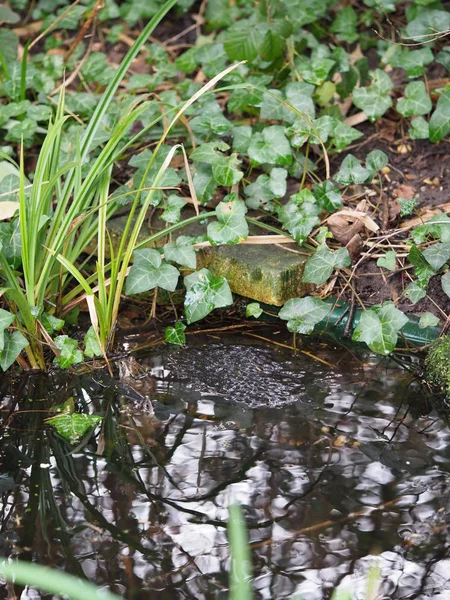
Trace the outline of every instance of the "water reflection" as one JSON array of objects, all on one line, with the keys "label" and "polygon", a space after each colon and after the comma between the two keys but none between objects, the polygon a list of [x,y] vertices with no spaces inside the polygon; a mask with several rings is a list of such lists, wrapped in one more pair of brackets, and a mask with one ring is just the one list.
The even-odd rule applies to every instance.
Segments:
[{"label": "water reflection", "polygon": [[[361,598],[370,565],[377,564],[383,577],[383,598],[450,598],[450,576],[448,550],[449,430],[441,420],[428,412],[420,386],[392,363],[370,356],[357,359],[350,352],[319,346],[313,352],[333,368],[312,358],[244,337],[219,340],[200,338],[186,349],[170,349],[142,360],[157,378],[153,417],[123,388],[99,384],[91,378],[60,375],[46,378],[31,376],[16,383],[3,381],[0,491],[2,495],[0,547],[2,554],[53,565],[88,578],[131,600],[177,598],[227,598],[228,545],[226,535],[227,507],[232,500],[243,504],[252,545],[257,598],[289,598],[326,599],[336,585],[348,586]],[[104,415],[103,425],[74,448],[43,423],[48,407],[72,396],[86,411]],[[40,598],[35,591],[16,589],[17,598]],[[10,599],[12,591],[3,584],[0,594]]]}]

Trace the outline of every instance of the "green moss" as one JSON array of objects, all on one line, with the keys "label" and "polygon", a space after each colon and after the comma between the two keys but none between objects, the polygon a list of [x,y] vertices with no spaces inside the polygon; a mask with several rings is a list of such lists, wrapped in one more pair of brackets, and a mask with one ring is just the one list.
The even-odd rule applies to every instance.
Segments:
[{"label": "green moss", "polygon": [[436,408],[446,419],[450,419],[450,336],[445,336],[438,339],[431,345],[425,360],[425,372],[427,381],[431,384],[437,393],[433,394],[433,402]]}]

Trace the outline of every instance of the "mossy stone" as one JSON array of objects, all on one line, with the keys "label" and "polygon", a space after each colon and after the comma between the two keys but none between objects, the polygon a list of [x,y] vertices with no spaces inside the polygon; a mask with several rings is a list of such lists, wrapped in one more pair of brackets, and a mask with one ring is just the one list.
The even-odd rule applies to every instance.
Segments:
[{"label": "mossy stone", "polygon": [[226,277],[232,291],[238,294],[269,305],[281,306],[290,298],[304,296],[310,291],[311,287],[302,282],[303,269],[308,256],[304,251],[299,252],[275,245],[224,245],[212,248],[205,248],[198,252],[197,268],[207,267],[213,275]]}]

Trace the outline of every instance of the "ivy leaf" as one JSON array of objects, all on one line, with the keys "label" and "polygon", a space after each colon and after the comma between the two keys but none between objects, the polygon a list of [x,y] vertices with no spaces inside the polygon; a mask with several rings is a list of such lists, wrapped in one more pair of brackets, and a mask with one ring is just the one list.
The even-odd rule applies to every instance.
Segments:
[{"label": "ivy leaf", "polygon": [[416,197],[412,198],[404,198],[398,197],[397,200],[401,208],[400,213],[401,218],[405,216],[410,216],[414,211],[418,204],[418,201]]},{"label": "ivy leaf", "polygon": [[169,261],[178,263],[180,265],[185,266],[191,269],[196,269],[196,253],[194,248],[186,236],[179,236],[174,243],[165,243],[163,250],[165,259]]},{"label": "ivy leaf", "polygon": [[436,239],[439,239],[444,242],[450,242],[450,217],[443,213],[434,215],[425,223],[414,229],[411,234],[414,241],[417,244],[423,243],[427,238],[429,236]]},{"label": "ivy leaf", "polygon": [[4,372],[10,367],[17,358],[22,350],[28,345],[28,341],[21,332],[17,331],[11,333],[3,331],[3,348],[0,352],[0,366]]},{"label": "ivy leaf", "polygon": [[337,15],[330,27],[330,31],[336,33],[336,38],[339,40],[352,43],[359,39],[359,35],[356,29],[357,21],[357,12],[350,6],[346,6],[338,11]]},{"label": "ivy leaf", "polygon": [[358,139],[363,136],[363,133],[359,131],[355,128],[350,126],[343,122],[339,122],[334,129],[332,133],[332,137],[333,143],[335,147],[338,152],[342,151],[342,150],[354,141]]},{"label": "ivy leaf", "polygon": [[401,49],[394,53],[390,62],[391,66],[396,67],[403,68],[409,78],[419,77],[423,75],[425,71],[425,66],[432,62],[434,58],[433,54],[430,48],[423,48],[411,51],[404,47],[401,48]]},{"label": "ivy leaf", "polygon": [[380,69],[377,69],[371,72],[372,85],[370,87],[356,88],[353,91],[353,100],[355,105],[365,112],[370,121],[374,122],[386,112],[392,105],[392,100],[389,94],[393,87],[392,81],[388,74]]},{"label": "ivy leaf", "polygon": [[428,9],[420,13],[406,26],[406,35],[409,38],[408,43],[412,40],[422,43],[433,41],[433,38],[439,36],[440,32],[446,31],[450,29],[450,13],[443,10]]},{"label": "ivy leaf", "polygon": [[416,246],[412,246],[408,255],[408,259],[411,264],[415,267],[415,273],[418,279],[418,282],[421,287],[426,287],[430,279],[435,273],[435,271],[425,258],[423,254]]},{"label": "ivy leaf", "polygon": [[362,166],[359,160],[351,154],[348,154],[344,159],[338,172],[334,177],[337,182],[346,185],[363,183],[369,179],[371,175],[369,170]]},{"label": "ivy leaf", "polygon": [[313,190],[316,200],[320,207],[330,213],[337,211],[342,207],[342,196],[337,186],[331,180],[325,180],[322,184],[313,184]]},{"label": "ivy leaf", "polygon": [[429,123],[422,117],[418,117],[411,120],[411,126],[409,129],[409,135],[411,139],[429,139]]},{"label": "ivy leaf", "polygon": [[47,333],[52,334],[56,331],[60,331],[64,325],[64,320],[58,318],[48,313],[43,312],[40,320],[45,329],[46,329]]},{"label": "ivy leaf", "polygon": [[423,115],[429,113],[432,108],[432,102],[427,92],[425,85],[422,81],[410,82],[406,87],[404,92],[405,97],[399,100],[397,104],[397,111],[405,117],[409,117],[415,115]]},{"label": "ivy leaf", "polygon": [[187,291],[184,304],[187,323],[190,324],[203,318],[209,314],[213,309],[227,306],[233,303],[233,298],[228,283],[224,277],[216,276],[215,278],[208,269],[202,269],[185,277],[184,282]]},{"label": "ivy leaf", "polygon": [[234,61],[240,61],[244,60],[251,62],[257,57],[263,40],[261,30],[247,20],[241,20],[234,26],[226,31],[224,42],[225,51],[230,59]]},{"label": "ivy leaf", "polygon": [[450,243],[445,243],[439,242],[423,250],[422,255],[431,266],[436,273],[450,258]]},{"label": "ivy leaf", "polygon": [[103,354],[102,350],[100,346],[93,326],[90,326],[84,338],[83,342],[85,347],[84,354],[89,357],[92,358],[96,356],[102,356]]},{"label": "ivy leaf", "polygon": [[299,57],[295,62],[296,69],[304,81],[318,87],[323,84],[327,78],[331,70],[335,66],[335,61],[328,58],[319,57],[307,58]]},{"label": "ivy leaf", "polygon": [[426,291],[416,282],[411,282],[404,290],[403,295],[410,300],[410,302],[414,305],[426,296]]},{"label": "ivy leaf", "polygon": [[184,332],[186,327],[181,321],[177,321],[174,326],[170,326],[166,327],[165,332],[165,341],[172,344],[179,345],[185,345],[186,341],[186,337]]},{"label": "ivy leaf", "polygon": [[141,293],[159,287],[172,292],[175,291],[180,273],[175,267],[163,261],[159,252],[154,249],[142,249],[134,251],[134,262],[127,277],[125,293],[128,295]]},{"label": "ivy leaf", "polygon": [[170,224],[174,224],[180,221],[181,213],[182,208],[186,205],[186,201],[182,198],[176,194],[171,194],[167,199],[166,207],[164,211],[161,215],[161,219]]},{"label": "ivy leaf", "polygon": [[266,164],[272,164],[277,166],[290,165],[292,162],[292,154],[291,147],[287,138],[284,133],[282,126],[273,125],[265,128],[262,133],[255,133],[252,137],[248,150],[248,154],[253,164],[257,165]]},{"label": "ivy leaf", "polygon": [[245,314],[247,318],[250,317],[259,318],[259,317],[263,312],[262,308],[258,302],[255,302],[247,304]]},{"label": "ivy leaf", "polygon": [[57,433],[72,444],[74,444],[80,440],[88,430],[94,428],[103,418],[102,416],[96,415],[76,413],[70,414],[60,414],[45,420],[45,422],[56,429]]},{"label": "ivy leaf", "polygon": [[366,168],[369,170],[371,178],[388,164],[388,157],[383,151],[379,150],[373,150],[367,155],[366,160]]},{"label": "ivy leaf", "polygon": [[384,256],[379,258],[377,261],[377,266],[385,268],[391,271],[395,271],[396,269],[396,263],[397,253],[394,251],[387,251]]},{"label": "ivy leaf", "polygon": [[214,193],[216,190],[218,185],[215,179],[210,165],[201,163],[196,168],[193,179],[194,187],[198,198],[201,202],[206,203],[213,198]]},{"label": "ivy leaf", "polygon": [[330,305],[316,297],[309,296],[302,298],[294,298],[287,301],[279,313],[280,318],[288,321],[287,327],[290,332],[305,334],[309,334],[313,331],[314,327],[328,315],[330,311]]},{"label": "ivy leaf", "polygon": [[423,329],[423,328],[430,327],[434,327],[438,325],[440,321],[438,317],[433,314],[429,312],[424,312],[421,316],[419,322],[419,327]]},{"label": "ivy leaf", "polygon": [[441,285],[443,290],[446,295],[450,298],[450,271],[448,271],[442,276],[441,281]]},{"label": "ivy leaf", "polygon": [[231,156],[220,161],[214,162],[212,166],[212,172],[218,184],[229,187],[233,186],[241,180],[244,174],[239,168],[241,161],[237,158],[237,154],[233,153]]},{"label": "ivy leaf", "polygon": [[435,110],[431,116],[429,123],[429,135],[430,141],[435,142],[442,140],[450,131],[450,89],[445,88],[442,92],[437,102]]},{"label": "ivy leaf", "polygon": [[248,236],[248,225],[245,216],[247,209],[243,201],[236,199],[231,199],[236,197],[235,194],[231,194],[218,204],[215,211],[218,221],[209,223],[207,229],[207,238],[214,244],[233,244],[237,243]]},{"label": "ivy leaf", "polygon": [[9,312],[3,309],[0,309],[0,350],[1,352],[4,348],[5,341],[4,343],[5,330],[12,324],[14,320],[14,316]]},{"label": "ivy leaf", "polygon": [[305,189],[300,192],[292,196],[287,204],[281,206],[278,210],[279,219],[283,227],[288,230],[297,242],[302,245],[315,226],[321,222],[318,216],[320,213],[320,208],[316,203],[314,195],[309,190]]},{"label": "ivy leaf", "polygon": [[66,335],[62,335],[54,338],[54,343],[60,352],[60,356],[55,356],[54,363],[59,365],[63,369],[67,368],[73,364],[77,364],[83,361],[83,353],[78,348],[78,342]]},{"label": "ivy leaf", "polygon": [[303,274],[303,281],[307,283],[313,283],[317,285],[321,285],[325,283],[336,269],[349,266],[351,262],[350,256],[346,248],[341,248],[333,253],[327,246],[321,245],[316,250],[312,256],[306,262]]},{"label": "ivy leaf", "polygon": [[408,319],[404,313],[396,308],[393,302],[386,302],[379,306],[363,311],[358,324],[354,331],[352,339],[355,341],[366,342],[370,349],[377,354],[386,355],[392,352],[395,348],[398,338],[398,331],[407,324]]}]

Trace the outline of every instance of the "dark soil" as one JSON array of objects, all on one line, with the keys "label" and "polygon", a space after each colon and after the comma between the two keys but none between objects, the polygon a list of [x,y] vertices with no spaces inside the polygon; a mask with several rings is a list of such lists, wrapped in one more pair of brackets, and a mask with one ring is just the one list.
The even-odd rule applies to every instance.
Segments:
[{"label": "dark soil", "polygon": [[[368,198],[374,207],[368,211],[381,228],[376,237],[370,236],[370,242],[381,241],[386,245],[372,252],[378,256],[390,249],[394,249],[401,255],[407,254],[408,248],[389,248],[384,237],[397,231],[409,221],[424,214],[426,210],[434,208],[448,213],[449,206],[441,207],[450,202],[450,142],[444,141],[436,144],[425,140],[410,140],[402,130],[402,122],[382,119],[375,125],[367,124],[357,127],[366,133],[361,142],[348,149],[345,153],[335,156],[331,161],[331,172],[336,172],[346,153],[350,152],[363,162],[369,151],[376,149],[384,151],[389,157],[390,172],[381,176],[382,194],[378,185],[372,186],[378,194]],[[413,269],[400,270],[394,273],[376,266],[377,260],[369,257],[359,264],[351,284],[362,302],[368,306],[392,299],[403,312],[417,314],[428,311],[439,317],[442,321],[450,312],[450,300],[441,287],[439,275],[432,278],[427,291],[428,296],[414,305],[402,296],[404,288],[410,283],[413,277]],[[399,213],[399,206],[396,198],[409,194],[416,197],[418,204],[415,213],[408,217],[400,218]],[[389,238],[389,242],[393,246],[406,243],[412,227]],[[357,190],[362,193],[353,201],[352,196],[355,190],[348,190],[347,205],[353,209],[364,196],[364,186]],[[343,293],[346,300],[355,300],[353,293],[348,286]],[[363,245],[362,252],[366,252],[369,248]],[[353,260],[354,265],[359,261],[360,257]],[[400,259],[405,264],[405,258]]]}]

